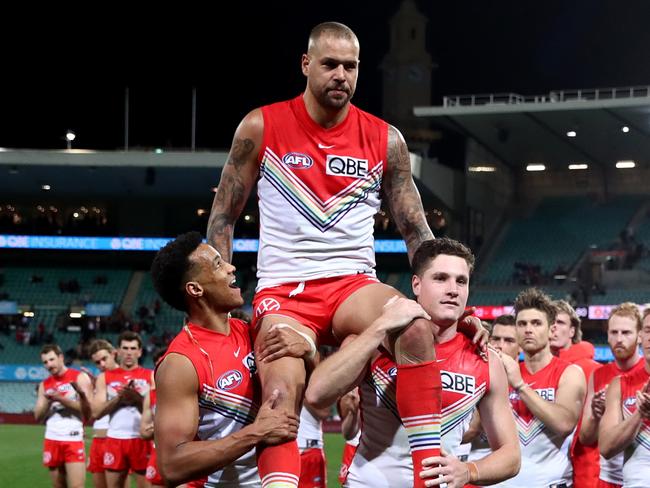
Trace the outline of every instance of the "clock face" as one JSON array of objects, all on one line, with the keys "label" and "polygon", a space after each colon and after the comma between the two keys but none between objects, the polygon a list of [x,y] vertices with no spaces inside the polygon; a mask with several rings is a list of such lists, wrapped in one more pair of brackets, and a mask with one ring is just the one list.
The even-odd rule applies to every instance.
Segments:
[{"label": "clock face", "polygon": [[412,65],[408,67],[407,76],[410,81],[413,81],[418,82],[423,80],[424,76],[422,67],[416,65]]}]

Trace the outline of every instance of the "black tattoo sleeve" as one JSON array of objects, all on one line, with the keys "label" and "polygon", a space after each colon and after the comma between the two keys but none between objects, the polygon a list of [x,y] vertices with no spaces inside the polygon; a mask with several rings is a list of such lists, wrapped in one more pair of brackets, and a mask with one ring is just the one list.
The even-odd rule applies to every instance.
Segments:
[{"label": "black tattoo sleeve", "polygon": [[406,145],[400,133],[393,127],[389,127],[387,159],[387,171],[384,182],[384,195],[387,200],[389,208],[397,227],[406,243],[409,259],[410,261],[421,242],[435,238],[427,222],[419,193],[412,178],[409,153]]},{"label": "black tattoo sleeve", "polygon": [[251,169],[251,159],[255,145],[251,139],[242,139],[235,137],[227,161],[223,169],[220,181],[214,199],[207,227],[206,236],[209,244],[213,245],[226,260],[232,261],[232,241],[234,230],[234,225],[242,210],[248,197],[254,182],[256,174]]}]

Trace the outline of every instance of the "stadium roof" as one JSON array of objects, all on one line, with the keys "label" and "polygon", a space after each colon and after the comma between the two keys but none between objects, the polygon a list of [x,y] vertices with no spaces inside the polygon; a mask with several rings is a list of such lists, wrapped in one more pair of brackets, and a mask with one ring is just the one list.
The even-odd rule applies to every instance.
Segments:
[{"label": "stadium roof", "polygon": [[438,125],[460,133],[475,140],[486,148],[497,158],[515,170],[530,164],[541,163],[552,169],[566,169],[568,164],[584,163],[612,169],[619,160],[633,160],[638,165],[648,165],[650,159],[650,86],[640,87],[579,90],[550,92],[546,95],[526,97],[514,94],[470,95],[444,98],[443,107],[414,107],[415,116],[430,118]]}]

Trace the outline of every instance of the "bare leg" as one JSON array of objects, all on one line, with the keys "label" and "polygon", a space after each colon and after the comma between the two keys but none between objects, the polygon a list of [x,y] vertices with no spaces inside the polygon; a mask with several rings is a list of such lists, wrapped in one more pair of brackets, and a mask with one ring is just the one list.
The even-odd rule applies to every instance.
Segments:
[{"label": "bare leg", "polygon": [[107,487],[105,474],[106,473],[103,472],[99,473],[92,473],[93,486],[96,488],[105,488]]},{"label": "bare leg", "polygon": [[73,463],[66,463],[65,468],[67,480],[67,488],[83,488],[85,484],[85,478],[86,474],[85,467],[85,463],[81,462],[77,462]]},{"label": "bare leg", "polygon": [[106,470],[105,472],[107,487],[110,488],[123,488],[125,485],[125,481],[128,481],[128,471],[120,471]]},{"label": "bare leg", "polygon": [[[267,400],[275,390],[279,391],[279,396],[276,402],[276,408],[299,414],[304,393],[306,373],[303,359],[299,358],[285,357],[266,363],[258,363],[258,367],[262,389],[263,402]],[[297,486],[300,473],[300,456],[296,441],[292,441],[275,446],[258,447],[258,470],[265,486]],[[303,326],[293,319],[285,316],[272,315],[264,317],[259,327],[255,348],[257,352],[263,343],[265,335],[273,324],[285,323],[315,339],[315,334],[309,329]]]},{"label": "bare leg", "polygon": [[49,472],[52,483],[53,488],[66,488],[66,483],[65,466],[60,466],[55,468],[49,468]]}]

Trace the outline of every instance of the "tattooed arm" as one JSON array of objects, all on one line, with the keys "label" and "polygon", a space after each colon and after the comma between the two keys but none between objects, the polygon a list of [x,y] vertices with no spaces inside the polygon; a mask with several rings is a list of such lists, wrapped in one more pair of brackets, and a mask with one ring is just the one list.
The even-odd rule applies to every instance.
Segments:
[{"label": "tattooed arm", "polygon": [[236,130],[231,148],[213,201],[206,234],[208,243],[215,247],[226,261],[232,262],[232,241],[235,222],[242,211],[259,173],[257,158],[262,142],[264,121],[261,110],[257,109],[249,113],[241,122]]},{"label": "tattooed arm", "polygon": [[389,126],[387,160],[387,171],[384,177],[384,195],[388,202],[390,211],[400,232],[406,243],[409,259],[410,261],[418,247],[423,241],[433,239],[434,236],[427,222],[419,193],[412,178],[409,153],[402,135],[396,128]]}]

